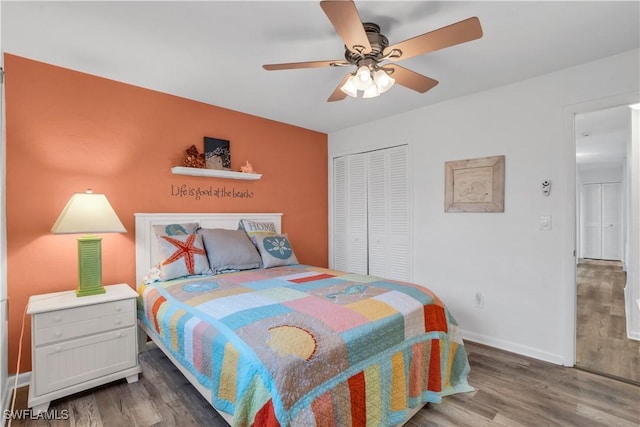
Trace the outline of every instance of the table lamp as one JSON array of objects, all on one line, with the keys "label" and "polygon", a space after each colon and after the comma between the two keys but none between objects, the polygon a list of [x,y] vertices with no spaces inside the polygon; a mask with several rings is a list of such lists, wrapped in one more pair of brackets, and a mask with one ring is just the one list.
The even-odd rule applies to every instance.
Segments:
[{"label": "table lamp", "polygon": [[67,203],[55,222],[51,230],[54,234],[65,234],[88,233],[78,238],[78,261],[79,281],[76,293],[77,297],[106,293],[102,283],[101,258],[101,242],[102,238],[91,233],[126,232],[126,230],[108,201],[104,194],[94,194],[90,189],[85,193],[75,193]]}]

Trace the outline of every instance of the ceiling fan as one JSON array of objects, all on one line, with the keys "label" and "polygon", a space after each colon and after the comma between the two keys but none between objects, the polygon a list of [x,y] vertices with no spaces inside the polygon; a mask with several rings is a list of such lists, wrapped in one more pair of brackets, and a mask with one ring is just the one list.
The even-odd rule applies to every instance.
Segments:
[{"label": "ceiling fan", "polygon": [[359,90],[363,92],[363,98],[371,98],[387,91],[395,82],[410,89],[423,93],[436,86],[438,81],[397,65],[398,61],[477,39],[483,36],[482,29],[478,17],[472,17],[427,33],[414,37],[390,46],[387,37],[380,33],[380,28],[377,24],[368,22],[362,23],[353,0],[326,0],[319,3],[345,45],[345,59],[262,65],[265,70],[278,70],[325,67],[357,66],[356,72],[347,74],[329,97],[328,102],[343,100],[348,95],[356,98]]}]

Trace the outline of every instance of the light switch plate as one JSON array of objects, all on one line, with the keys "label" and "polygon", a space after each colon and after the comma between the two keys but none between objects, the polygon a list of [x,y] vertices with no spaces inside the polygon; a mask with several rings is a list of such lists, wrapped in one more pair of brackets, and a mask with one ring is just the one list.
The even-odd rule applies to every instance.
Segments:
[{"label": "light switch plate", "polygon": [[551,230],[552,228],[552,224],[551,226],[552,219],[551,215],[541,215],[539,219],[539,224],[540,230]]}]

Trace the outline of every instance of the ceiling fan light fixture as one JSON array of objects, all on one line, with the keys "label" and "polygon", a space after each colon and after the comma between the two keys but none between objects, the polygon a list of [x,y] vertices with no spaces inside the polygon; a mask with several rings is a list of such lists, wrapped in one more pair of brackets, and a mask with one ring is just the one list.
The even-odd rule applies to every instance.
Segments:
[{"label": "ceiling fan light fixture", "polygon": [[396,62],[475,40],[483,37],[483,31],[478,17],[471,17],[437,29],[421,34],[391,45],[378,24],[371,22],[362,22],[355,4],[354,0],[321,1],[321,7],[341,39],[344,49],[344,59],[262,65],[265,70],[281,70],[306,68],[356,66],[356,72],[345,75],[326,102],[341,101],[347,96],[356,97],[359,91],[366,92],[365,98],[376,96],[389,90],[396,83],[420,93],[428,91],[437,85],[438,81],[397,65],[383,68],[384,61]]},{"label": "ceiling fan light fixture", "polygon": [[371,71],[367,65],[358,68],[355,75],[354,79],[354,83],[357,89],[363,91],[367,90],[373,83],[373,80],[371,75]]},{"label": "ceiling fan light fixture", "polygon": [[379,93],[384,93],[390,89],[394,85],[395,81],[391,76],[387,74],[387,72],[379,68],[374,74],[374,81],[378,89]]},{"label": "ceiling fan light fixture", "polygon": [[364,92],[362,98],[371,98],[379,96],[381,92],[378,90],[378,86],[375,84],[371,84]]},{"label": "ceiling fan light fixture", "polygon": [[353,74],[349,76],[349,77],[345,83],[340,89],[343,92],[349,96],[353,97],[357,97],[357,92],[358,90],[354,82],[354,76]]},{"label": "ceiling fan light fixture", "polygon": [[355,80],[355,84],[358,90],[363,91],[364,91],[368,90],[371,86],[375,86],[375,84],[373,80],[371,79],[368,81],[364,83],[360,82],[356,77]]},{"label": "ceiling fan light fixture", "polygon": [[366,83],[371,80],[371,72],[368,66],[364,65],[359,67],[356,73],[356,77],[363,83]]}]

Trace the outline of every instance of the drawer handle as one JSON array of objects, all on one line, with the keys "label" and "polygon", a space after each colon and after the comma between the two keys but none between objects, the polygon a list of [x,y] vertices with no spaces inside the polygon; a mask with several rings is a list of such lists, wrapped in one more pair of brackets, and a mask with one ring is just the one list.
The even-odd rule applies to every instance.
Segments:
[{"label": "drawer handle", "polygon": [[115,309],[115,311],[120,312],[121,311],[121,307],[119,306],[118,305]]},{"label": "drawer handle", "polygon": [[122,336],[121,332],[117,332],[116,335],[117,338],[120,338]]},{"label": "drawer handle", "polygon": [[56,322],[60,322],[62,320],[61,316],[57,315],[55,316],[54,316],[53,320]]},{"label": "drawer handle", "polygon": [[116,319],[115,322],[118,326],[119,325],[122,323],[122,320],[120,319]]},{"label": "drawer handle", "polygon": [[57,331],[53,334],[57,337],[59,337],[63,334],[62,333],[61,331]]}]

